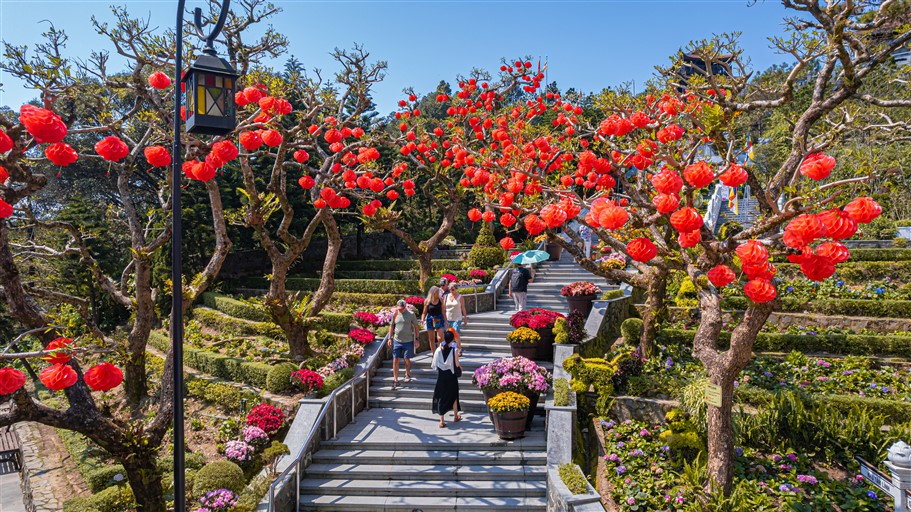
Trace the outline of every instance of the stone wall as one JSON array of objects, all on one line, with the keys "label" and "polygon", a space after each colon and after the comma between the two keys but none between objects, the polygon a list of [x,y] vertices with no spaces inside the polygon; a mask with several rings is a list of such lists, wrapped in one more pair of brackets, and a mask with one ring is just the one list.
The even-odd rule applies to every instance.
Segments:
[{"label": "stone wall", "polygon": [[611,407],[611,418],[621,421],[630,420],[652,423],[659,423],[663,422],[666,414],[673,409],[680,407],[676,401],[636,397],[622,396],[614,397]]},{"label": "stone wall", "polygon": [[588,337],[581,345],[580,352],[584,357],[602,357],[619,335],[621,323],[630,316],[631,297],[627,290],[627,296],[605,301],[598,300],[594,301],[592,310],[585,325],[585,330]]},{"label": "stone wall", "polygon": [[85,484],[69,454],[63,446],[53,428],[33,422],[21,422],[14,425],[14,430],[19,440],[21,448],[21,460],[20,483],[25,509],[29,512],[58,512],[63,510],[64,501],[71,498],[88,494]]}]

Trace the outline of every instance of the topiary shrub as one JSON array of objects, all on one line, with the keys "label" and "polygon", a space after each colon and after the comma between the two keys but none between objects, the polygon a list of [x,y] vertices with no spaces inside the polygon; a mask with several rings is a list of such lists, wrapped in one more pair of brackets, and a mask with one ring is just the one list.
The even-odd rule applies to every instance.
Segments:
[{"label": "topiary shrub", "polygon": [[228,489],[236,493],[240,493],[244,488],[246,484],[243,470],[236,464],[226,460],[222,460],[209,463],[199,470],[194,478],[193,489],[193,495],[197,499],[209,491],[223,488]]},{"label": "topiary shrub", "polygon": [[354,374],[354,368],[344,368],[324,379],[324,384],[320,392],[321,396],[326,396],[352,378]]},{"label": "topiary shrub", "polygon": [[677,307],[690,308],[697,307],[699,306],[699,302],[696,288],[693,282],[687,276],[681,283],[674,300]]},{"label": "topiary shrub", "polygon": [[898,237],[893,240],[893,247],[898,248],[903,248],[907,247],[908,243],[908,239],[902,237]]},{"label": "topiary shrub", "polygon": [[566,324],[566,319],[562,318],[558,318],[555,322],[553,329],[554,339],[554,344],[565,344],[569,343],[569,335],[568,330]]},{"label": "topiary shrub", "polygon": [[91,493],[97,493],[115,484],[114,477],[119,474],[126,478],[126,473],[122,465],[116,463],[115,465],[103,466],[94,469],[88,472],[85,479]]},{"label": "topiary shrub", "polygon": [[567,463],[558,467],[558,473],[562,481],[573,495],[587,494],[588,490],[588,487],[586,479],[577,464]]},{"label": "topiary shrub", "polygon": [[281,393],[287,390],[291,387],[291,374],[297,370],[297,365],[290,363],[282,363],[272,367],[267,375],[266,382],[266,390],[272,393]]},{"label": "topiary shrub", "polygon": [[109,487],[91,496],[73,498],[64,502],[63,512],[127,512],[135,509],[135,505],[130,487],[126,484]]},{"label": "topiary shrub", "polygon": [[504,259],[504,251],[499,247],[491,229],[486,223],[481,228],[475,243],[471,249],[468,256],[468,266],[473,268],[490,269],[503,263]]},{"label": "topiary shrub", "polygon": [[563,378],[554,379],[554,406],[561,407],[569,406],[569,395],[570,389],[568,381]]},{"label": "topiary shrub", "polygon": [[636,318],[628,318],[622,322],[620,328],[621,335],[623,338],[624,342],[630,345],[638,345],[640,340],[643,328],[643,320]]}]

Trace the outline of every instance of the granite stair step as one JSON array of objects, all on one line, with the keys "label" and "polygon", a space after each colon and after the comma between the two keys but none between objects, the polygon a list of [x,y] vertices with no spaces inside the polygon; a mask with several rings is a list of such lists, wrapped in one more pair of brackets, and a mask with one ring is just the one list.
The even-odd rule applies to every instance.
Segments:
[{"label": "granite stair step", "polygon": [[498,511],[529,512],[542,512],[546,510],[547,502],[546,497],[423,497],[316,495],[300,495],[300,511],[367,512],[412,512],[416,509],[426,512],[443,511],[475,512]]},{"label": "granite stair step", "polygon": [[346,478],[306,478],[301,481],[301,494],[328,494],[350,496],[388,496],[411,497],[431,496],[442,497],[469,497],[481,495],[488,497],[543,497],[546,492],[546,481],[532,480],[519,482],[513,481],[446,481],[425,482],[412,480],[358,480]]},{"label": "granite stair step", "polygon": [[329,464],[333,463],[344,464],[452,464],[457,462],[473,465],[490,465],[539,466],[546,465],[546,451],[536,451],[513,452],[505,451],[465,450],[441,449],[433,450],[418,450],[328,449],[319,450],[313,455],[312,462],[317,463]]},{"label": "granite stair step", "polygon": [[358,463],[313,463],[306,470],[307,476],[319,479],[334,479],[343,478],[363,480],[404,480],[443,481],[458,480],[463,482],[476,481],[521,481],[546,478],[546,466],[527,466],[498,464],[492,465],[460,464],[411,464],[386,462],[378,464]]}]

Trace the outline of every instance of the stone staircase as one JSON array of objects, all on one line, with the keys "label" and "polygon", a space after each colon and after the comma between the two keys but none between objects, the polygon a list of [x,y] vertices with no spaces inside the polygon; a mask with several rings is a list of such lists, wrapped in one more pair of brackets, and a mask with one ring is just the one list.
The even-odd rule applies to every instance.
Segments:
[{"label": "stone staircase", "polygon": [[[455,423],[448,415],[446,428],[439,428],[438,418],[430,409],[437,371],[430,369],[430,354],[426,350],[413,358],[412,382],[403,385],[404,369],[400,369],[400,387],[393,391],[391,361],[385,362],[372,380],[368,410],[364,411],[334,439],[322,443],[301,481],[300,511],[379,511],[536,511],[546,511],[546,445],[543,416],[537,416],[524,440],[504,441],[498,438],[489,419],[481,391],[471,385],[471,373],[496,358],[512,356],[506,335],[511,329],[508,322],[514,311],[513,301],[504,294],[499,298],[496,311],[470,315],[462,334],[463,356],[461,360],[464,375],[460,380],[460,404],[463,420]],[[586,272],[565,255],[563,260],[542,264],[528,292],[528,307],[542,307],[567,313],[566,301],[559,294],[560,287],[577,280],[592,280],[604,288],[604,281]],[[544,396],[539,404],[543,414]]]}]

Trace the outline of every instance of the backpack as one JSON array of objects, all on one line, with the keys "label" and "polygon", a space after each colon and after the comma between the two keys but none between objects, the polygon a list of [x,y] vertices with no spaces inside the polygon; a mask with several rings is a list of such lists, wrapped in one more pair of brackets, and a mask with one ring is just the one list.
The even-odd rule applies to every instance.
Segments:
[{"label": "backpack", "polygon": [[519,268],[514,272],[512,273],[510,279],[510,283],[514,291],[522,291],[526,288],[528,283],[527,270],[523,268]]}]

